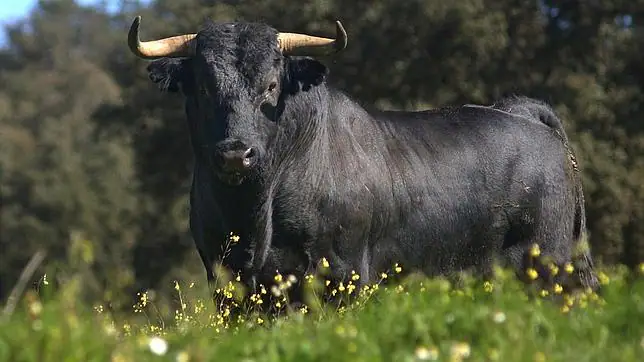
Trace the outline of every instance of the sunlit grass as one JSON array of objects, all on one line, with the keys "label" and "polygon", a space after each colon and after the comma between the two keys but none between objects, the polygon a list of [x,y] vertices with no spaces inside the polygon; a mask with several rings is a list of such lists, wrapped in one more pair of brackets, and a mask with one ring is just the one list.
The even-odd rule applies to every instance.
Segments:
[{"label": "sunlit grass", "polygon": [[[172,319],[161,314],[149,292],[140,292],[138,302],[132,306],[132,315],[124,318],[110,312],[101,304],[91,306],[79,304],[77,294],[82,285],[72,282],[49,296],[43,281],[40,294],[28,292],[13,317],[0,323],[0,361],[131,361],[154,360],[183,361],[306,361],[310,360],[383,361],[460,360],[511,361],[644,361],[644,264],[629,275],[624,269],[602,270],[600,276],[603,289],[600,295],[589,291],[574,295],[566,294],[557,283],[546,290],[537,284],[528,287],[517,281],[512,273],[498,269],[493,280],[480,280],[463,275],[457,282],[442,278],[430,279],[413,275],[397,283],[383,284],[405,268],[397,264],[376,283],[358,288],[359,274],[353,271],[347,281],[335,284],[324,277],[329,261],[321,260],[321,274],[307,275],[302,282],[307,287],[307,306],[289,307],[287,291],[298,282],[293,276],[276,273],[273,285],[260,287],[259,293],[242,298],[245,292],[237,277],[222,280],[215,289],[217,304],[203,297],[203,285],[193,282],[175,283],[173,289],[178,306]],[[267,314],[261,311],[269,303],[277,313]],[[334,296],[333,302],[322,303],[322,296]]]}]

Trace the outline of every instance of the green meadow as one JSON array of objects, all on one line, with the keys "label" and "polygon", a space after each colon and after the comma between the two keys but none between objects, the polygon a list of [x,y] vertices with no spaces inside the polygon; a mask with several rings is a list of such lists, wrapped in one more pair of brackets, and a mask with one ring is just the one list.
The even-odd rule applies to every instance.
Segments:
[{"label": "green meadow", "polygon": [[[573,295],[564,294],[556,286],[548,289],[522,284],[509,272],[498,269],[494,280],[484,281],[464,276],[458,279],[409,277],[395,283],[383,283],[391,275],[383,274],[380,282],[357,289],[351,280],[348,285],[327,286],[323,276],[308,276],[303,282],[310,285],[307,306],[288,310],[283,292],[295,281],[287,276],[276,275],[275,285],[260,291],[274,305],[281,307],[279,314],[262,314],[257,307],[264,303],[258,294],[249,297],[239,313],[231,312],[244,292],[233,278],[214,291],[221,297],[216,305],[208,297],[208,289],[195,283],[175,283],[176,310],[166,314],[155,305],[154,297],[145,291],[128,314],[111,313],[107,307],[79,302],[83,284],[74,279],[54,290],[44,278],[36,291],[28,291],[17,305],[15,311],[0,323],[0,361],[327,361],[644,361],[644,263],[637,271],[615,268],[599,272],[602,288],[599,293],[583,292]],[[320,302],[322,293],[329,293],[344,301],[341,305]]]}]

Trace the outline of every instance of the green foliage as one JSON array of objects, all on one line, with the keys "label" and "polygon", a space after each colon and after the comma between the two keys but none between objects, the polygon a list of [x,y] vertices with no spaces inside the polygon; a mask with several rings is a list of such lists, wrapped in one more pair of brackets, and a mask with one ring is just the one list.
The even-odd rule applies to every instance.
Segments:
[{"label": "green foliage", "polygon": [[[188,195],[192,160],[181,97],[159,93],[146,76],[146,62],[131,56],[126,45],[126,32],[135,14],[143,16],[142,36],[146,39],[195,31],[206,19],[264,21],[281,30],[331,36],[334,20],[340,19],[349,33],[348,49],[337,56],[320,58],[331,68],[331,82],[364,103],[403,110],[463,103],[492,103],[497,97],[517,92],[549,101],[562,117],[582,169],[588,215],[589,240],[595,259],[606,264],[638,265],[644,257],[644,126],[640,120],[644,102],[644,64],[641,60],[644,0],[606,1],[600,3],[508,0],[420,1],[381,0],[369,2],[330,0],[308,0],[295,3],[282,0],[244,1],[156,0],[148,6],[126,0],[115,14],[67,1],[40,1],[34,11],[19,23],[7,26],[9,43],[0,53],[0,280],[0,300],[5,298],[30,256],[41,246],[49,251],[44,270],[57,271],[55,283],[68,283],[67,276],[82,270],[85,298],[100,298],[113,309],[125,309],[140,289],[155,288],[159,299],[170,299],[173,279],[205,279],[187,229]],[[70,267],[68,255],[92,255],[86,266]]]},{"label": "green foliage", "polygon": [[176,283],[175,296],[182,301],[173,321],[151,313],[156,309],[146,295],[135,307],[144,318],[121,320],[101,306],[89,307],[78,302],[79,284],[71,283],[55,292],[30,293],[17,313],[0,324],[0,361],[42,361],[81,360],[141,361],[150,360],[185,361],[221,360],[228,361],[307,361],[318,360],[347,361],[420,361],[426,360],[547,361],[640,361],[644,356],[644,263],[637,275],[615,270],[602,273],[603,295],[583,294],[575,299],[560,300],[530,295],[522,285],[502,272],[496,280],[482,283],[466,277],[457,285],[444,279],[409,278],[401,284],[386,286],[370,285],[371,293],[362,293],[350,303],[339,310],[327,306],[320,309],[296,310],[273,319],[261,314],[247,314],[229,324],[218,323],[223,310],[215,310],[196,293],[193,284],[183,289]]}]

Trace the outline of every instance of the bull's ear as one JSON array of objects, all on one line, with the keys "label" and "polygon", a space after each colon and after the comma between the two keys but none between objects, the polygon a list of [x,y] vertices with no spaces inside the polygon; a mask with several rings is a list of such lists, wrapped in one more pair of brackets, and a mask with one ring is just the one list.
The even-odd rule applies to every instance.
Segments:
[{"label": "bull's ear", "polygon": [[291,58],[289,62],[289,71],[291,80],[300,84],[302,90],[306,91],[307,90],[314,86],[320,85],[325,80],[329,73],[329,69],[324,64],[312,58]]},{"label": "bull's ear", "polygon": [[161,91],[166,92],[175,93],[181,91],[185,93],[190,92],[190,81],[191,83],[189,60],[186,59],[163,58],[152,62],[147,66],[148,75],[151,81],[157,84]]}]

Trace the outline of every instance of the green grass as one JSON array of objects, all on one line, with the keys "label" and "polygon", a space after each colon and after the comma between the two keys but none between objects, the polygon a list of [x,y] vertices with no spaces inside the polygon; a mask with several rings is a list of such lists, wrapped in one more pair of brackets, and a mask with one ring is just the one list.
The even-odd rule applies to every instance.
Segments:
[{"label": "green grass", "polygon": [[[601,296],[586,294],[564,300],[552,290],[546,298],[521,285],[512,278],[503,276],[490,283],[466,279],[457,287],[446,280],[413,278],[398,286],[380,287],[375,292],[363,293],[353,304],[340,310],[312,307],[305,312],[297,311],[274,320],[249,312],[239,323],[222,309],[214,310],[188,285],[176,289],[182,305],[172,318],[158,319],[161,314],[147,298],[136,306],[137,313],[125,320],[100,309],[80,304],[76,296],[80,285],[72,283],[48,298],[28,293],[11,318],[0,323],[0,361],[329,361],[411,361],[430,360],[453,361],[644,361],[644,269],[630,276],[621,271],[612,271],[602,275],[604,285]],[[167,343],[167,350],[159,356],[151,350],[150,344],[156,334]],[[567,300],[573,307],[565,307]]]}]

